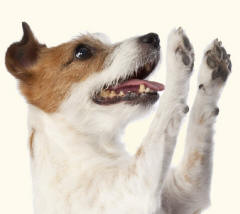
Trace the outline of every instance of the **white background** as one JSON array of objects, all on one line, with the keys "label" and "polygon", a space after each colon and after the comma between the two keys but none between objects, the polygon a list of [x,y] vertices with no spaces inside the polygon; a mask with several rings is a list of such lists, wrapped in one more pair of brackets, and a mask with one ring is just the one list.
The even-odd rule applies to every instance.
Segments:
[{"label": "white background", "polygon": [[[23,98],[18,92],[15,79],[7,72],[4,63],[4,55],[7,48],[11,43],[20,39],[22,35],[21,21],[28,21],[40,42],[45,43],[49,46],[53,46],[69,40],[83,32],[104,32],[115,42],[133,36],[155,31],[160,35],[163,57],[162,66],[153,79],[164,82],[166,41],[169,31],[175,27],[182,26],[186,31],[195,48],[196,60],[195,72],[192,80],[189,104],[191,105],[196,90],[196,79],[198,68],[204,48],[216,37],[223,41],[224,45],[232,57],[233,70],[219,104],[220,112],[216,126],[214,164],[211,195],[212,205],[204,214],[240,213],[239,203],[240,185],[240,162],[239,119],[240,103],[239,98],[240,86],[240,58],[239,49],[240,32],[239,28],[240,14],[238,1],[230,0],[224,1],[208,0],[195,1],[191,0],[177,1],[156,1],[152,0],[136,1],[89,1],[75,1],[71,0],[65,1],[29,1],[25,0],[17,1],[9,0],[5,2],[1,1],[0,10],[0,103],[0,212],[10,214],[17,213],[32,214],[32,196],[30,170],[27,145],[28,136],[26,123],[27,115],[27,106]],[[129,125],[123,138],[128,144],[128,149],[133,153],[148,127],[152,115]],[[184,141],[186,121],[185,119],[173,163],[177,164],[182,154]]]}]

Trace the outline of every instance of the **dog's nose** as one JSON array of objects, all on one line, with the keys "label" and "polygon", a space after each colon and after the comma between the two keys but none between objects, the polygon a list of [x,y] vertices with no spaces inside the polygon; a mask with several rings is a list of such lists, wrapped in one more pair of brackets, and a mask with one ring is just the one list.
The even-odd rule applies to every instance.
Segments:
[{"label": "dog's nose", "polygon": [[139,38],[140,42],[149,44],[153,46],[155,48],[159,49],[160,47],[160,40],[158,34],[154,33],[150,33],[145,35],[143,36],[142,36]]}]

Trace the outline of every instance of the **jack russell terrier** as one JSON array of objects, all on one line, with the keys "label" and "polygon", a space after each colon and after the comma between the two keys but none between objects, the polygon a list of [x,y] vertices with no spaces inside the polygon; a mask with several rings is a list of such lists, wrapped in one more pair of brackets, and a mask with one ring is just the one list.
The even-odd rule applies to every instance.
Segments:
[{"label": "jack russell terrier", "polygon": [[[6,55],[6,66],[10,73],[18,79],[21,92],[29,103],[29,144],[32,170],[35,214],[198,214],[209,205],[209,192],[211,180],[213,144],[213,124],[219,111],[216,105],[231,68],[230,56],[217,39],[212,42],[205,52],[200,69],[198,81],[198,91],[191,111],[187,135],[185,152],[183,158],[178,167],[169,169],[182,119],[189,109],[186,103],[189,86],[189,80],[194,66],[194,50],[187,36],[181,28],[172,31],[169,36],[167,50],[167,74],[165,87],[162,83],[145,80],[155,69],[160,59],[160,41],[158,35],[154,33],[150,33],[143,36],[131,38],[116,44],[111,44],[105,37],[94,34],[83,35],[72,41],[51,48],[39,43],[33,34],[28,24],[23,22],[23,37],[21,41],[12,44],[8,49]],[[135,155],[129,155],[119,140],[120,134],[129,121],[147,112],[152,105],[159,99],[158,91],[166,90],[160,98],[160,104],[147,134]]]}]

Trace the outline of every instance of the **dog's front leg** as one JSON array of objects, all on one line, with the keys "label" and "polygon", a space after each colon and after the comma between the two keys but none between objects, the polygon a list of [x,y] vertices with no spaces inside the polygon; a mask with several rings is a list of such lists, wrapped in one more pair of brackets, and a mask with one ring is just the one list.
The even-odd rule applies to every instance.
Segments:
[{"label": "dog's front leg", "polygon": [[188,39],[182,29],[180,27],[178,30],[174,30],[169,36],[168,42],[167,59],[167,72],[166,89],[164,94],[160,99],[160,105],[155,117],[150,127],[150,129],[142,144],[135,155],[134,164],[137,174],[143,185],[147,185],[148,189],[152,189],[156,193],[160,193],[162,185],[170,164],[175,146],[177,134],[183,117],[188,111],[188,107],[185,102],[187,97],[189,85],[189,78],[193,69],[194,57],[193,49]]},{"label": "dog's front leg", "polygon": [[231,68],[231,62],[229,56],[221,45],[216,39],[205,53],[200,70],[198,84],[199,88],[191,112],[188,129],[186,146],[183,159],[180,165],[169,174],[163,193],[163,203],[166,213],[183,214],[181,213],[187,214],[200,213],[202,209],[206,208],[209,203],[209,194],[211,177],[212,163],[213,137],[213,125],[218,114],[217,102],[221,93],[221,91],[230,72]]}]

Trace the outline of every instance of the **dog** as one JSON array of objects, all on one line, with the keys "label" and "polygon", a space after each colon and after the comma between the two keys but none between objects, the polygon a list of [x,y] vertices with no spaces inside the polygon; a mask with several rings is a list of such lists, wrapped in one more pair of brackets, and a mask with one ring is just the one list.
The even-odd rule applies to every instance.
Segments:
[{"label": "dog", "polygon": [[[210,205],[209,196],[212,166],[213,138],[213,125],[218,112],[217,102],[231,69],[230,56],[216,38],[205,51],[199,73],[197,94],[191,111],[183,159],[177,167],[172,169],[170,165],[182,119],[190,109],[186,104],[190,78],[194,65],[194,49],[182,28],[174,29],[169,35],[167,47],[167,75],[165,84],[147,80],[159,63],[161,56],[159,35],[153,33],[131,38],[115,44],[108,41],[107,37],[99,34],[82,35],[76,39],[58,46],[49,48],[38,41],[27,23],[23,22],[23,37],[21,41],[11,44],[6,53],[6,66],[9,72],[18,79],[20,90],[29,104],[29,146],[33,181],[34,201],[34,213],[39,214],[184,214],[198,214]],[[146,113],[159,98],[159,91],[164,91],[160,99],[160,104],[147,134],[134,156],[129,155],[118,138],[129,121]]]}]

